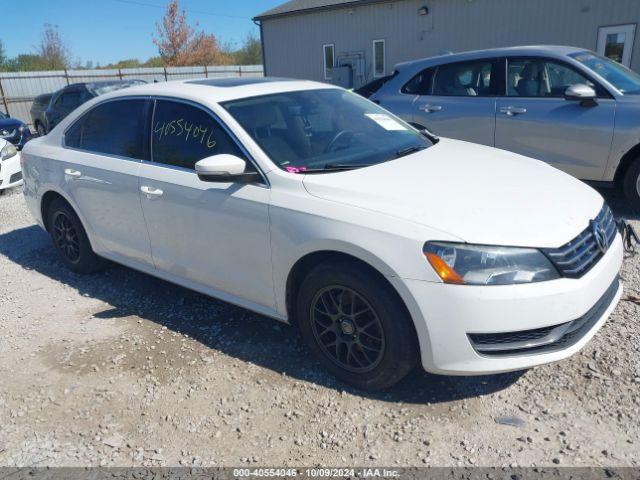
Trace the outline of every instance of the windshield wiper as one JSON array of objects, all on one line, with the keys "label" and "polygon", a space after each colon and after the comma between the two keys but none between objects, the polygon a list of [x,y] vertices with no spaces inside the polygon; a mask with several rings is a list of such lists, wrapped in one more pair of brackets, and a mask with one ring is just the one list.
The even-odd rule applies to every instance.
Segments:
[{"label": "windshield wiper", "polygon": [[307,169],[299,173],[305,174],[312,173],[310,174],[319,173],[325,173],[339,171],[347,171],[370,166],[374,164],[336,164],[328,163],[321,168]]},{"label": "windshield wiper", "polygon": [[416,152],[424,149],[428,147],[425,146],[413,146],[402,149],[401,149],[396,152],[396,157],[394,158],[399,158]]}]

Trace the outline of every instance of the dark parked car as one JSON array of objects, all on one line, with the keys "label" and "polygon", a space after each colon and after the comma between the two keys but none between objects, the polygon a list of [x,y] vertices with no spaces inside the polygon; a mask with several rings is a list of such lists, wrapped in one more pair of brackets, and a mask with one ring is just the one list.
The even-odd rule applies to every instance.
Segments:
[{"label": "dark parked car", "polygon": [[29,127],[20,120],[11,117],[0,111],[0,138],[12,143],[19,151],[32,136]]},{"label": "dark parked car", "polygon": [[34,124],[39,133],[45,134],[52,130],[55,126],[77,107],[89,100],[99,95],[135,85],[146,83],[141,80],[119,80],[117,81],[103,81],[71,84],[54,93],[38,125]]},{"label": "dark parked car", "polygon": [[32,123],[38,135],[43,135],[47,132],[44,127],[46,121],[45,118],[45,111],[49,106],[54,93],[46,93],[36,97],[33,102],[30,110],[30,114],[32,119]]}]

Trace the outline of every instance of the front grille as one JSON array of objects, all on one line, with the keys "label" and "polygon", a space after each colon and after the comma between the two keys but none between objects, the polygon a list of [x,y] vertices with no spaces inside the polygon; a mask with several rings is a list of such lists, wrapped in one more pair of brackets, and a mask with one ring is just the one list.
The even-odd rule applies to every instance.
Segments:
[{"label": "front grille", "polygon": [[468,337],[474,349],[479,353],[486,356],[506,356],[521,355],[533,353],[547,353],[570,347],[579,341],[598,321],[612,302],[619,287],[619,281],[617,276],[608,289],[593,307],[583,316],[575,320],[558,325],[521,331],[494,333],[467,333]]},{"label": "front grille", "polygon": [[[566,244],[557,249],[541,249],[547,256],[563,276],[571,278],[579,278],[588,272],[604,254],[613,242],[617,231],[615,219],[608,205],[604,205],[595,219],[591,221],[589,226],[576,237]],[[594,232],[598,225],[602,228],[606,240],[604,248],[600,248]]]},{"label": "front grille", "polygon": [[22,172],[17,172],[10,176],[9,183],[11,184],[18,181],[22,179]]}]

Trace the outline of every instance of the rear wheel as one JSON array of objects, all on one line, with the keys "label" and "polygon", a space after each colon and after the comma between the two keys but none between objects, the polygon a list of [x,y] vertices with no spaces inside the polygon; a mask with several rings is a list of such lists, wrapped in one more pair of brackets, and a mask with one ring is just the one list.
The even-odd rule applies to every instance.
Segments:
[{"label": "rear wheel", "polygon": [[631,165],[628,169],[623,180],[623,190],[626,197],[633,209],[639,211],[640,209],[640,156]]},{"label": "rear wheel", "polygon": [[36,126],[36,129],[38,136],[42,136],[46,135],[46,132],[44,126],[40,123],[39,122]]},{"label": "rear wheel", "polygon": [[78,217],[70,206],[64,200],[56,199],[51,204],[48,211],[48,229],[59,256],[65,265],[74,272],[81,273],[90,273],[101,269],[105,264],[104,260],[93,252],[86,233]]},{"label": "rear wheel", "polygon": [[401,380],[417,364],[418,352],[417,341],[411,320],[398,297],[384,281],[365,269],[348,262],[333,262],[320,265],[310,272],[301,285],[297,306],[297,316],[302,335],[313,353],[323,366],[342,381],[364,390],[377,390],[389,387]]}]

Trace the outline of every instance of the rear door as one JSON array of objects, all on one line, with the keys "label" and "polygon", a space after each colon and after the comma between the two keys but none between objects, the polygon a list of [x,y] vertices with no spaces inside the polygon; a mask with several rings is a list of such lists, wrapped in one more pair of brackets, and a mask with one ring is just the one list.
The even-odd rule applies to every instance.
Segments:
[{"label": "rear door", "polygon": [[[418,94],[413,103],[413,122],[424,126],[440,136],[493,146],[494,141],[496,96],[503,84],[500,65],[497,59],[488,58],[476,60],[443,64],[420,73],[421,78],[416,78],[416,84],[419,88]],[[406,86],[410,88],[411,82]]]},{"label": "rear door", "polygon": [[[504,149],[544,161],[576,177],[587,180],[602,180],[607,163],[613,136],[616,102],[598,83],[567,63],[558,60],[538,57],[507,58],[507,96],[498,99],[496,118],[496,147]],[[588,84],[594,87],[598,96],[596,104],[582,104],[576,101],[567,101],[564,97],[565,89],[574,84]]]},{"label": "rear door", "polygon": [[149,101],[143,98],[129,98],[112,100],[99,104],[87,112],[66,131],[64,139],[65,147],[63,156],[59,159],[67,190],[85,220],[104,250],[117,260],[152,265],[149,238],[142,214],[138,186],[138,175],[141,161],[149,157],[148,119]]}]

